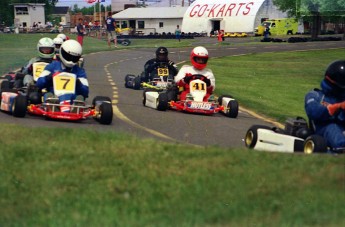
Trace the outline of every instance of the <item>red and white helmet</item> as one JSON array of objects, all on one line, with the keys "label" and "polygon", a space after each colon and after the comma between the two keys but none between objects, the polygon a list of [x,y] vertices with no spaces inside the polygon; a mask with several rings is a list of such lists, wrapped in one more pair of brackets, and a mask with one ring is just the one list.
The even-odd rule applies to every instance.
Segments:
[{"label": "red and white helmet", "polygon": [[196,69],[200,70],[204,69],[207,65],[208,57],[208,53],[207,49],[201,46],[198,46],[193,49],[190,55],[190,59],[192,64]]}]

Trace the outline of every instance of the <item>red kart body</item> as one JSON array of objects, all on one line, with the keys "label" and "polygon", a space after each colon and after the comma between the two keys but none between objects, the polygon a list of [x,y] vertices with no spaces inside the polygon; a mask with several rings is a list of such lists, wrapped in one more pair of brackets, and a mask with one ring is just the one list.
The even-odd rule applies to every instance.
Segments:
[{"label": "red kart body", "polygon": [[180,111],[183,111],[191,113],[198,113],[202,114],[211,115],[217,113],[221,111],[224,111],[224,106],[220,106],[218,103],[206,102],[200,102],[189,100],[184,100],[180,101],[171,101],[170,104],[170,108],[173,109]]},{"label": "red kart body", "polygon": [[[96,113],[95,109],[91,109],[90,107],[84,106],[78,106],[66,105],[54,104],[45,103],[36,105],[33,104],[28,106],[28,113],[35,115],[42,116],[44,116],[51,119],[56,119],[72,121],[76,121],[85,119],[89,117],[93,117],[97,114]],[[64,108],[62,107],[72,108],[76,108],[77,112],[63,112],[59,110],[54,110],[58,108]]]}]

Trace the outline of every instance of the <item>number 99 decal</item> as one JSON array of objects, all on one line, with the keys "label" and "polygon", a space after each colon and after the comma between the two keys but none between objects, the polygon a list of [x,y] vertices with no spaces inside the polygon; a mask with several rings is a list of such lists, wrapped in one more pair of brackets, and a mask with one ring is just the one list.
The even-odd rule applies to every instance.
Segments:
[{"label": "number 99 decal", "polygon": [[158,75],[159,76],[168,76],[169,75],[169,71],[168,68],[159,68],[157,69]]}]

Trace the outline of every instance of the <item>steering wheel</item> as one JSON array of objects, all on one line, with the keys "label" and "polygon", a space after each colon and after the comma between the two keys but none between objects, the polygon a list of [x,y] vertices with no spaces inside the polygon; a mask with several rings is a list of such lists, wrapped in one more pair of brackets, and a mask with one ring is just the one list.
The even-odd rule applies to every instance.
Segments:
[{"label": "steering wheel", "polygon": [[211,83],[210,79],[209,79],[203,75],[201,74],[195,74],[191,76],[188,76],[184,77],[184,82],[188,84],[190,83],[190,81],[194,80],[199,79],[205,82],[207,86],[207,87],[211,85]]}]

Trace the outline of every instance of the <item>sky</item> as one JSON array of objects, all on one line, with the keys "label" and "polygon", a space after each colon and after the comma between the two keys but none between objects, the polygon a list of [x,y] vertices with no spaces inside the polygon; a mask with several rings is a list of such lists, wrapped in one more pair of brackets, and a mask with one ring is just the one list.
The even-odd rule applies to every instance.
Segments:
[{"label": "sky", "polygon": [[[78,5],[78,8],[89,7],[94,5],[94,2],[93,4],[89,4],[85,1],[87,0],[59,0],[57,4],[55,5],[58,6],[72,6],[76,4]],[[112,4],[111,3],[111,0],[104,0],[106,1],[101,4],[108,5]]]}]

